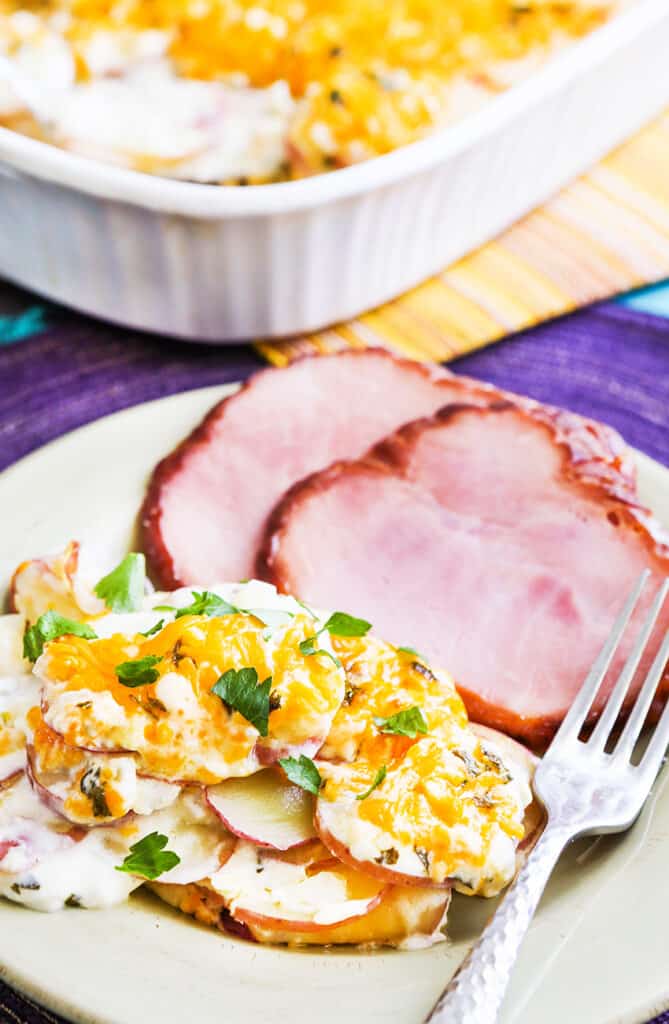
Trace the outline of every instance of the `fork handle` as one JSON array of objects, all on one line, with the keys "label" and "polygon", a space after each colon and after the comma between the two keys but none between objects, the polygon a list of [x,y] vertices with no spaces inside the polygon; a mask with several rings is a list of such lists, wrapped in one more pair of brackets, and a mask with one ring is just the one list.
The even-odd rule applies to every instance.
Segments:
[{"label": "fork handle", "polygon": [[463,963],[430,1013],[425,1019],[426,1024],[495,1024],[520,947],[550,875],[561,853],[571,836],[563,829],[549,825],[540,837],[494,915]]}]

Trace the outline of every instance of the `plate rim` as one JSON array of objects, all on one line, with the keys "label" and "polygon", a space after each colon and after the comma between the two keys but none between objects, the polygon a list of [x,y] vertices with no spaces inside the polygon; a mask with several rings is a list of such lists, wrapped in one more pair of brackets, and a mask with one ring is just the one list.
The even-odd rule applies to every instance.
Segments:
[{"label": "plate rim", "polygon": [[[56,448],[97,429],[105,429],[111,421],[145,414],[147,410],[169,404],[175,400],[200,398],[203,404],[210,398],[213,405],[242,387],[243,381],[229,381],[223,383],[188,389],[128,406],[87,422],[52,439],[23,456],[0,471],[0,485],[11,484],[14,477],[27,471],[47,460]],[[44,988],[29,974],[13,968],[4,962],[0,962],[0,980],[29,1001],[33,1001],[47,1013],[54,1012],[78,1024],[122,1024],[116,1017],[83,1010],[65,994],[53,992]],[[662,990],[623,1012],[601,1019],[600,1024],[644,1024],[669,1009],[669,981]],[[664,481],[669,495],[669,467],[630,446],[636,462]],[[173,913],[160,902],[159,907],[161,912]],[[0,600],[4,591],[5,581],[0,580]],[[158,900],[150,893],[151,902]],[[5,902],[0,901],[0,913]],[[669,791],[663,798],[669,800]],[[142,900],[147,900],[147,894],[143,894]]]}]

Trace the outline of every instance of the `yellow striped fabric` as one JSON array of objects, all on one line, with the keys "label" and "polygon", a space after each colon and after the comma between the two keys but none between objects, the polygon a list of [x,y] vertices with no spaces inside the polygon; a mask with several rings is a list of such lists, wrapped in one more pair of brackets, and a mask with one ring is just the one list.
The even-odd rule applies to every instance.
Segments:
[{"label": "yellow striped fabric", "polygon": [[592,302],[669,276],[669,111],[555,197],[494,240],[400,298],[357,319],[325,331],[280,342],[259,342],[257,348],[272,364],[283,365],[300,355],[335,351],[347,347],[384,346],[420,360],[449,360],[513,332]]}]

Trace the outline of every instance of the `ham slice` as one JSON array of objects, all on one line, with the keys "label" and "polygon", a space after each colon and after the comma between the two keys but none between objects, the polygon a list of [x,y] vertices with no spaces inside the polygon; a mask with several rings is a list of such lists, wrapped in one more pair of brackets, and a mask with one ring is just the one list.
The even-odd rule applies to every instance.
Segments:
[{"label": "ham slice", "polygon": [[[215,579],[233,580],[253,576],[256,553],[271,509],[292,484],[340,459],[354,459],[404,423],[431,414],[449,402],[462,401],[484,405],[499,399],[500,392],[485,384],[452,375],[445,370],[394,357],[384,350],[363,350],[301,360],[282,370],[264,370],[253,376],[239,392],[217,405],[191,435],[157,467],[151,479],[141,515],[142,543],[156,584],[169,588]],[[575,416],[519,399],[532,414],[551,423],[584,472],[631,496],[634,492],[634,472],[620,437],[613,431]]]},{"label": "ham slice", "polygon": [[[630,482],[613,460],[585,459],[577,441],[569,445],[558,418],[524,405],[500,402],[486,408],[453,404],[420,421],[405,426],[358,461],[341,462],[293,487],[276,509],[270,521],[258,563],[261,574],[282,589],[323,607],[337,607],[368,618],[383,638],[414,648],[453,673],[472,718],[541,747],[557,728],[610,629],[621,603],[646,565],[659,577],[669,575],[669,548],[649,514],[635,503]],[[625,644],[599,696],[602,701],[627,649]]]}]

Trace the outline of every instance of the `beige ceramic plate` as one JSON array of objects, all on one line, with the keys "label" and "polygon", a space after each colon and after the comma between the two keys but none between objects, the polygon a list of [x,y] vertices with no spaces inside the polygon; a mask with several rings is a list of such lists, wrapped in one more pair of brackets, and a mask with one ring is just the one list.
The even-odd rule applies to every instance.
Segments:
[{"label": "beige ceramic plate", "polygon": [[[0,975],[33,998],[75,1020],[104,1024],[222,1024],[314,1024],[419,1024],[493,907],[489,901],[456,897],[450,917],[451,942],[425,951],[364,953],[352,951],[295,952],[245,944],[198,926],[147,894],[111,911],[70,911],[46,916],[9,904],[0,904]],[[577,844],[562,859],[524,946],[503,1014],[504,1024],[617,1024],[644,1021],[669,1006],[669,975],[666,937],[669,920],[669,789],[661,778],[639,822],[625,837]],[[172,448],[226,389],[209,388],[147,404],[99,421],[40,450],[0,476],[0,580],[23,558],[53,549],[70,538],[109,536],[119,550],[131,543],[134,521],[147,475],[159,457]],[[669,526],[669,471],[640,456],[641,494]]]}]

